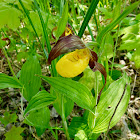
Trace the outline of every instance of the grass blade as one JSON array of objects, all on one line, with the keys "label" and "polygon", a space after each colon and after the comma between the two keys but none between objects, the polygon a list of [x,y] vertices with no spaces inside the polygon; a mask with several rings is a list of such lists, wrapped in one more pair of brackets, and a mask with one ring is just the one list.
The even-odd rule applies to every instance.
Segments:
[{"label": "grass blade", "polygon": [[100,0],[92,0],[91,4],[88,10],[83,22],[79,32],[78,35],[80,38],[81,38],[85,30],[86,26],[87,26],[90,19],[93,13],[96,8],[99,1]]}]

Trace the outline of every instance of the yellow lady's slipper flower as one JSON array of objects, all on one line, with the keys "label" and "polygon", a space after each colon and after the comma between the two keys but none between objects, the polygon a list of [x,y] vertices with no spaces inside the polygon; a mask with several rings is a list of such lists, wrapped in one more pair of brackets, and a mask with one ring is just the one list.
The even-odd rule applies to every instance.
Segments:
[{"label": "yellow lady's slipper flower", "polygon": [[74,77],[78,75],[84,71],[84,69],[88,66],[90,58],[90,53],[89,49],[85,48],[85,49],[76,50],[76,51],[69,53],[64,56],[58,61],[56,65],[56,69],[59,74],[64,77]]}]

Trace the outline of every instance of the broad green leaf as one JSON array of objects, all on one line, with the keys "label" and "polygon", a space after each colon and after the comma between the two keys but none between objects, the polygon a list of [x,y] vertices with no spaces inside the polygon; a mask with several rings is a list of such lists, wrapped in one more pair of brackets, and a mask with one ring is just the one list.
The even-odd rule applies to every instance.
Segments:
[{"label": "broad green leaf", "polygon": [[5,135],[6,139],[5,137],[5,140],[16,140],[14,139],[18,140],[22,140],[24,138],[20,135],[24,130],[26,128],[18,127],[13,126],[10,130],[11,131],[8,131]]},{"label": "broad green leaf", "polygon": [[135,50],[137,51],[135,51],[132,59],[135,63],[136,68],[140,68],[140,47]]},{"label": "broad green leaf", "polygon": [[9,88],[9,87],[14,88],[22,88],[23,86],[16,78],[9,76],[3,73],[0,73],[0,89]]},{"label": "broad green leaf", "polygon": [[62,94],[60,94],[57,92],[51,87],[50,93],[56,96],[57,98],[55,102],[54,101],[53,105],[59,115],[60,114],[62,117],[62,99],[63,97],[63,102],[65,109],[65,117],[67,117],[71,112],[74,106],[74,102],[69,98],[65,96],[62,96]]},{"label": "broad green leaf", "polygon": [[53,77],[39,76],[48,82],[54,89],[55,90],[60,93],[66,96],[72,100],[76,103],[81,107],[85,109],[87,109],[91,111],[95,104],[95,100],[92,95],[92,94],[88,88],[82,84],[80,83],[67,78],[59,77]]},{"label": "broad green leaf", "polygon": [[131,40],[126,40],[122,43],[118,49],[119,50],[132,50],[136,48],[139,48],[140,46],[140,35],[137,35],[136,38],[135,38]]},{"label": "broad green leaf", "polygon": [[37,76],[36,75],[36,74],[40,75],[41,73],[41,68],[38,60],[36,56],[30,56],[28,60],[27,58],[27,60],[22,67],[21,71],[20,80],[22,84],[23,84],[25,88],[23,89],[25,89],[23,93],[24,98],[29,101],[30,101],[31,98],[38,92],[41,85],[41,81],[39,77]]},{"label": "broad green leaf", "polygon": [[10,114],[10,113],[6,111],[6,113],[5,111],[3,115],[5,116],[1,117],[0,116],[0,120],[3,125],[4,123],[5,128],[7,124],[14,122],[16,122],[17,118],[17,117],[16,113]]},{"label": "broad green leaf", "polygon": [[88,138],[84,130],[79,130],[77,134],[75,136],[74,140],[88,140]]},{"label": "broad green leaf", "polygon": [[4,27],[6,25],[11,29],[16,30],[20,25],[20,20],[19,16],[22,15],[21,11],[16,9],[16,8],[13,7],[9,5],[7,5],[4,3],[0,3],[0,18],[1,20],[0,25],[0,29]]},{"label": "broad green leaf", "polygon": [[29,103],[24,113],[25,114],[28,112],[39,109],[46,107],[48,105],[52,104],[56,99],[56,97],[44,90],[43,90],[39,92],[34,96],[32,98],[29,102]]},{"label": "broad green leaf", "polygon": [[102,42],[102,38],[103,38],[105,34],[112,30],[116,25],[120,23],[121,19],[122,20],[130,13],[139,5],[140,1],[138,1],[132,4],[128,7],[127,6],[126,10],[124,10],[122,14],[115,20],[105,27],[97,36],[97,42],[100,44]]},{"label": "broad green leaf", "polygon": [[37,128],[43,128],[44,129],[48,127],[50,119],[50,109],[49,111],[48,107],[46,107],[36,110],[34,110],[28,113],[30,114],[25,118],[24,123],[28,124],[29,125],[33,126]]},{"label": "broad green leaf", "polygon": [[56,29],[56,34],[55,37],[56,35],[56,40],[58,40],[58,39],[63,33],[65,29],[66,25],[68,21],[68,1],[67,1],[64,7],[62,15],[58,22],[57,31]]},{"label": "broad green leaf", "polygon": [[110,119],[111,118],[115,108],[121,97],[123,93],[125,85],[128,84],[124,95],[121,102],[118,107],[116,112],[111,122],[110,127],[110,128],[114,126],[120,119],[121,117],[125,112],[128,105],[128,104],[130,97],[130,85],[128,76],[125,74],[124,73],[123,77],[116,81],[112,83],[106,91],[102,93],[99,103],[97,106],[96,115],[95,126],[92,132],[95,133],[100,133],[106,131],[107,131],[108,126]]},{"label": "broad green leaf", "polygon": [[137,24],[130,26],[124,28],[119,31],[118,36],[124,35],[120,38],[124,41],[127,40],[131,40],[136,38],[136,35],[139,35],[140,29],[140,22],[137,23]]}]

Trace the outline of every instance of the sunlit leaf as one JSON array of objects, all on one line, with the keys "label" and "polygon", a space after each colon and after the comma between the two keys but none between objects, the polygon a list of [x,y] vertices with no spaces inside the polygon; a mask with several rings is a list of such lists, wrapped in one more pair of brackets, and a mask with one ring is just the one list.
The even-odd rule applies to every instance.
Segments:
[{"label": "sunlit leaf", "polygon": [[22,140],[23,138],[20,134],[22,133],[25,128],[20,127],[16,127],[14,126],[9,130],[11,131],[8,131],[5,135],[6,139],[5,137],[5,140],[13,140],[17,139],[18,140]]},{"label": "sunlit leaf", "polygon": [[14,30],[16,30],[20,25],[20,20],[19,16],[22,15],[21,11],[9,5],[7,5],[4,3],[0,3],[0,18],[1,20],[0,25],[0,29],[4,27],[6,25],[10,28]]},{"label": "sunlit leaf", "polygon": [[136,68],[140,68],[140,47],[138,48],[137,48],[134,54],[132,59],[135,63]]},{"label": "sunlit leaf", "polygon": [[76,133],[78,134],[75,134],[75,136],[74,140],[88,140],[88,138],[84,130],[80,130]]}]

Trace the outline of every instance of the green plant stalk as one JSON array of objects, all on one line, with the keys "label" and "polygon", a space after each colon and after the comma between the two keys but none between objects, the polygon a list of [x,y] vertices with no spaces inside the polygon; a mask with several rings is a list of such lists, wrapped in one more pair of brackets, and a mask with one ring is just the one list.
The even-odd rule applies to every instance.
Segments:
[{"label": "green plant stalk", "polygon": [[24,113],[23,106],[23,89],[22,87],[21,98],[21,111],[22,117]]},{"label": "green plant stalk", "polygon": [[9,59],[6,51],[5,48],[2,47],[2,49],[6,58],[11,72],[13,76],[17,79],[17,78],[14,72]]},{"label": "green plant stalk", "polygon": [[63,95],[61,96],[62,100],[62,117],[61,115],[63,123],[65,129],[65,133],[67,138],[67,140],[70,140],[70,137],[69,136],[67,124],[65,116],[65,111],[64,100],[64,96]]},{"label": "green plant stalk", "polygon": [[78,34],[79,37],[81,38],[89,21],[93,13],[96,8],[99,1],[100,0],[92,0],[91,4],[88,10],[83,22]]}]

